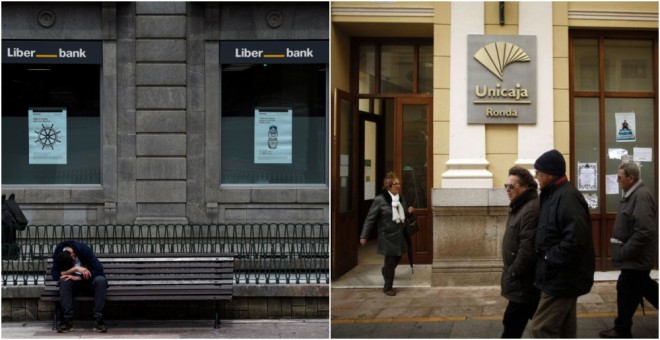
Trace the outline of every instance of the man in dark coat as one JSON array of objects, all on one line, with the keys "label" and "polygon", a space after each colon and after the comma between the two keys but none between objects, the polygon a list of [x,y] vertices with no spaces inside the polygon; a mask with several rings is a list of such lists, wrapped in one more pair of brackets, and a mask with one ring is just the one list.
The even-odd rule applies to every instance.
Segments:
[{"label": "man in dark coat", "polygon": [[534,271],[536,260],[534,249],[536,230],[538,222],[539,206],[537,190],[537,184],[528,170],[519,166],[514,166],[509,170],[509,174],[505,188],[510,201],[510,209],[502,244],[503,271],[501,279],[501,293],[509,302],[503,316],[504,331],[501,338],[521,338],[528,321],[533,316],[538,304],[540,293],[534,286]]},{"label": "man in dark coat", "polygon": [[107,329],[103,321],[103,311],[105,304],[108,284],[104,272],[102,264],[88,245],[80,242],[68,240],[60,243],[56,246],[53,256],[53,265],[51,273],[54,280],[59,280],[58,284],[60,288],[60,301],[63,311],[63,319],[57,329],[58,333],[69,332],[73,324],[73,296],[78,293],[93,294],[95,303],[93,313],[96,322],[94,326],[95,331],[105,333]]},{"label": "man in dark coat", "polygon": [[375,198],[365,220],[360,238],[360,243],[365,247],[369,235],[372,229],[377,225],[378,233],[377,248],[377,252],[385,256],[382,272],[384,279],[384,286],[383,290],[386,295],[391,296],[396,295],[393,285],[395,270],[403,255],[407,250],[406,236],[404,226],[405,217],[413,211],[412,207],[406,211],[406,207],[405,202],[400,194],[401,190],[401,182],[398,176],[392,172],[389,172],[384,181],[383,192]]},{"label": "man in dark coat", "polygon": [[638,165],[631,162],[621,164],[618,170],[617,179],[624,194],[615,219],[613,230],[612,257],[613,265],[621,268],[621,272],[617,282],[617,307],[618,315],[614,323],[614,327],[600,332],[600,336],[604,338],[631,338],[632,317],[643,297],[647,299],[657,310],[658,306],[658,283],[650,278],[650,271],[655,267],[658,254],[657,234],[658,230],[657,207],[650,190],[642,182]]},{"label": "man in dark coat", "polygon": [[565,159],[557,150],[550,150],[539,157],[535,162],[536,176],[541,190],[539,219],[535,243],[535,252],[537,257],[535,285],[542,292],[540,302],[531,324],[532,337],[544,337],[556,338],[561,337],[576,337],[577,332],[576,306],[578,297],[588,293],[593,285],[595,268],[595,258],[588,206],[582,194],[567,180]]}]

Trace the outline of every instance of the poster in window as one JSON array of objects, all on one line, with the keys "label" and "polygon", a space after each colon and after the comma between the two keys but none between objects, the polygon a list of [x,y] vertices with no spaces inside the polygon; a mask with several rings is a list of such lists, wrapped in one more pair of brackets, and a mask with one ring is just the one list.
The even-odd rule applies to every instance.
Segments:
[{"label": "poster in window", "polygon": [[597,163],[586,163],[578,162],[578,190],[583,191],[596,191],[598,187],[598,178]]},{"label": "poster in window", "polygon": [[254,145],[254,163],[261,164],[292,164],[292,108],[255,108]]},{"label": "poster in window", "polygon": [[636,133],[635,112],[629,112],[627,113],[615,113],[616,127],[616,142],[636,142]]},{"label": "poster in window", "polygon": [[29,108],[28,113],[28,122],[29,164],[67,164],[67,112],[66,108]]}]

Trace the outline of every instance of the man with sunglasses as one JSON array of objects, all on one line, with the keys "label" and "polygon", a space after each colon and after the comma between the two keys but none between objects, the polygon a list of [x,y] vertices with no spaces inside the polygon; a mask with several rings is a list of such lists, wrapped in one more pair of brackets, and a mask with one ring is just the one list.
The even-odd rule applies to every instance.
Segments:
[{"label": "man with sunglasses", "polygon": [[77,294],[90,294],[94,296],[94,306],[93,315],[96,321],[94,328],[95,332],[104,333],[108,330],[103,321],[103,310],[105,306],[108,284],[104,274],[103,266],[91,249],[88,245],[77,241],[68,240],[62,242],[56,246],[53,256],[53,266],[51,272],[52,277],[57,280],[60,290],[60,301],[63,311],[63,318],[57,328],[58,333],[68,332],[72,329],[73,309],[73,296]]}]

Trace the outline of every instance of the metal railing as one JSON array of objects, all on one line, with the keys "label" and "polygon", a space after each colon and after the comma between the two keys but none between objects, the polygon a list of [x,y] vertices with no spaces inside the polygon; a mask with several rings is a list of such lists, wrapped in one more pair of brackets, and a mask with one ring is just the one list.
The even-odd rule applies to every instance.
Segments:
[{"label": "metal railing", "polygon": [[41,285],[44,278],[47,259],[51,257],[56,245],[63,240],[75,240],[89,244],[96,254],[131,253],[199,253],[222,252],[235,254],[234,278],[236,284],[329,284],[329,224],[293,224],[221,224],[199,225],[31,225],[20,231],[3,226],[2,245],[2,285]]}]

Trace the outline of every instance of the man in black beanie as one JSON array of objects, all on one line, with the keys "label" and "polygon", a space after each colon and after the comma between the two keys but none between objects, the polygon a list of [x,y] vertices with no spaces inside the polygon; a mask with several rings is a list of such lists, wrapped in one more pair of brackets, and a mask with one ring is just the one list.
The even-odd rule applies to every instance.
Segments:
[{"label": "man in black beanie", "polygon": [[558,150],[551,150],[541,155],[535,162],[536,176],[541,190],[539,219],[535,243],[535,251],[537,258],[535,285],[542,293],[538,308],[532,320],[531,326],[532,338],[575,338],[577,334],[576,303],[579,296],[589,293],[593,284],[595,268],[595,259],[588,206],[582,194],[567,180],[565,159]]}]

